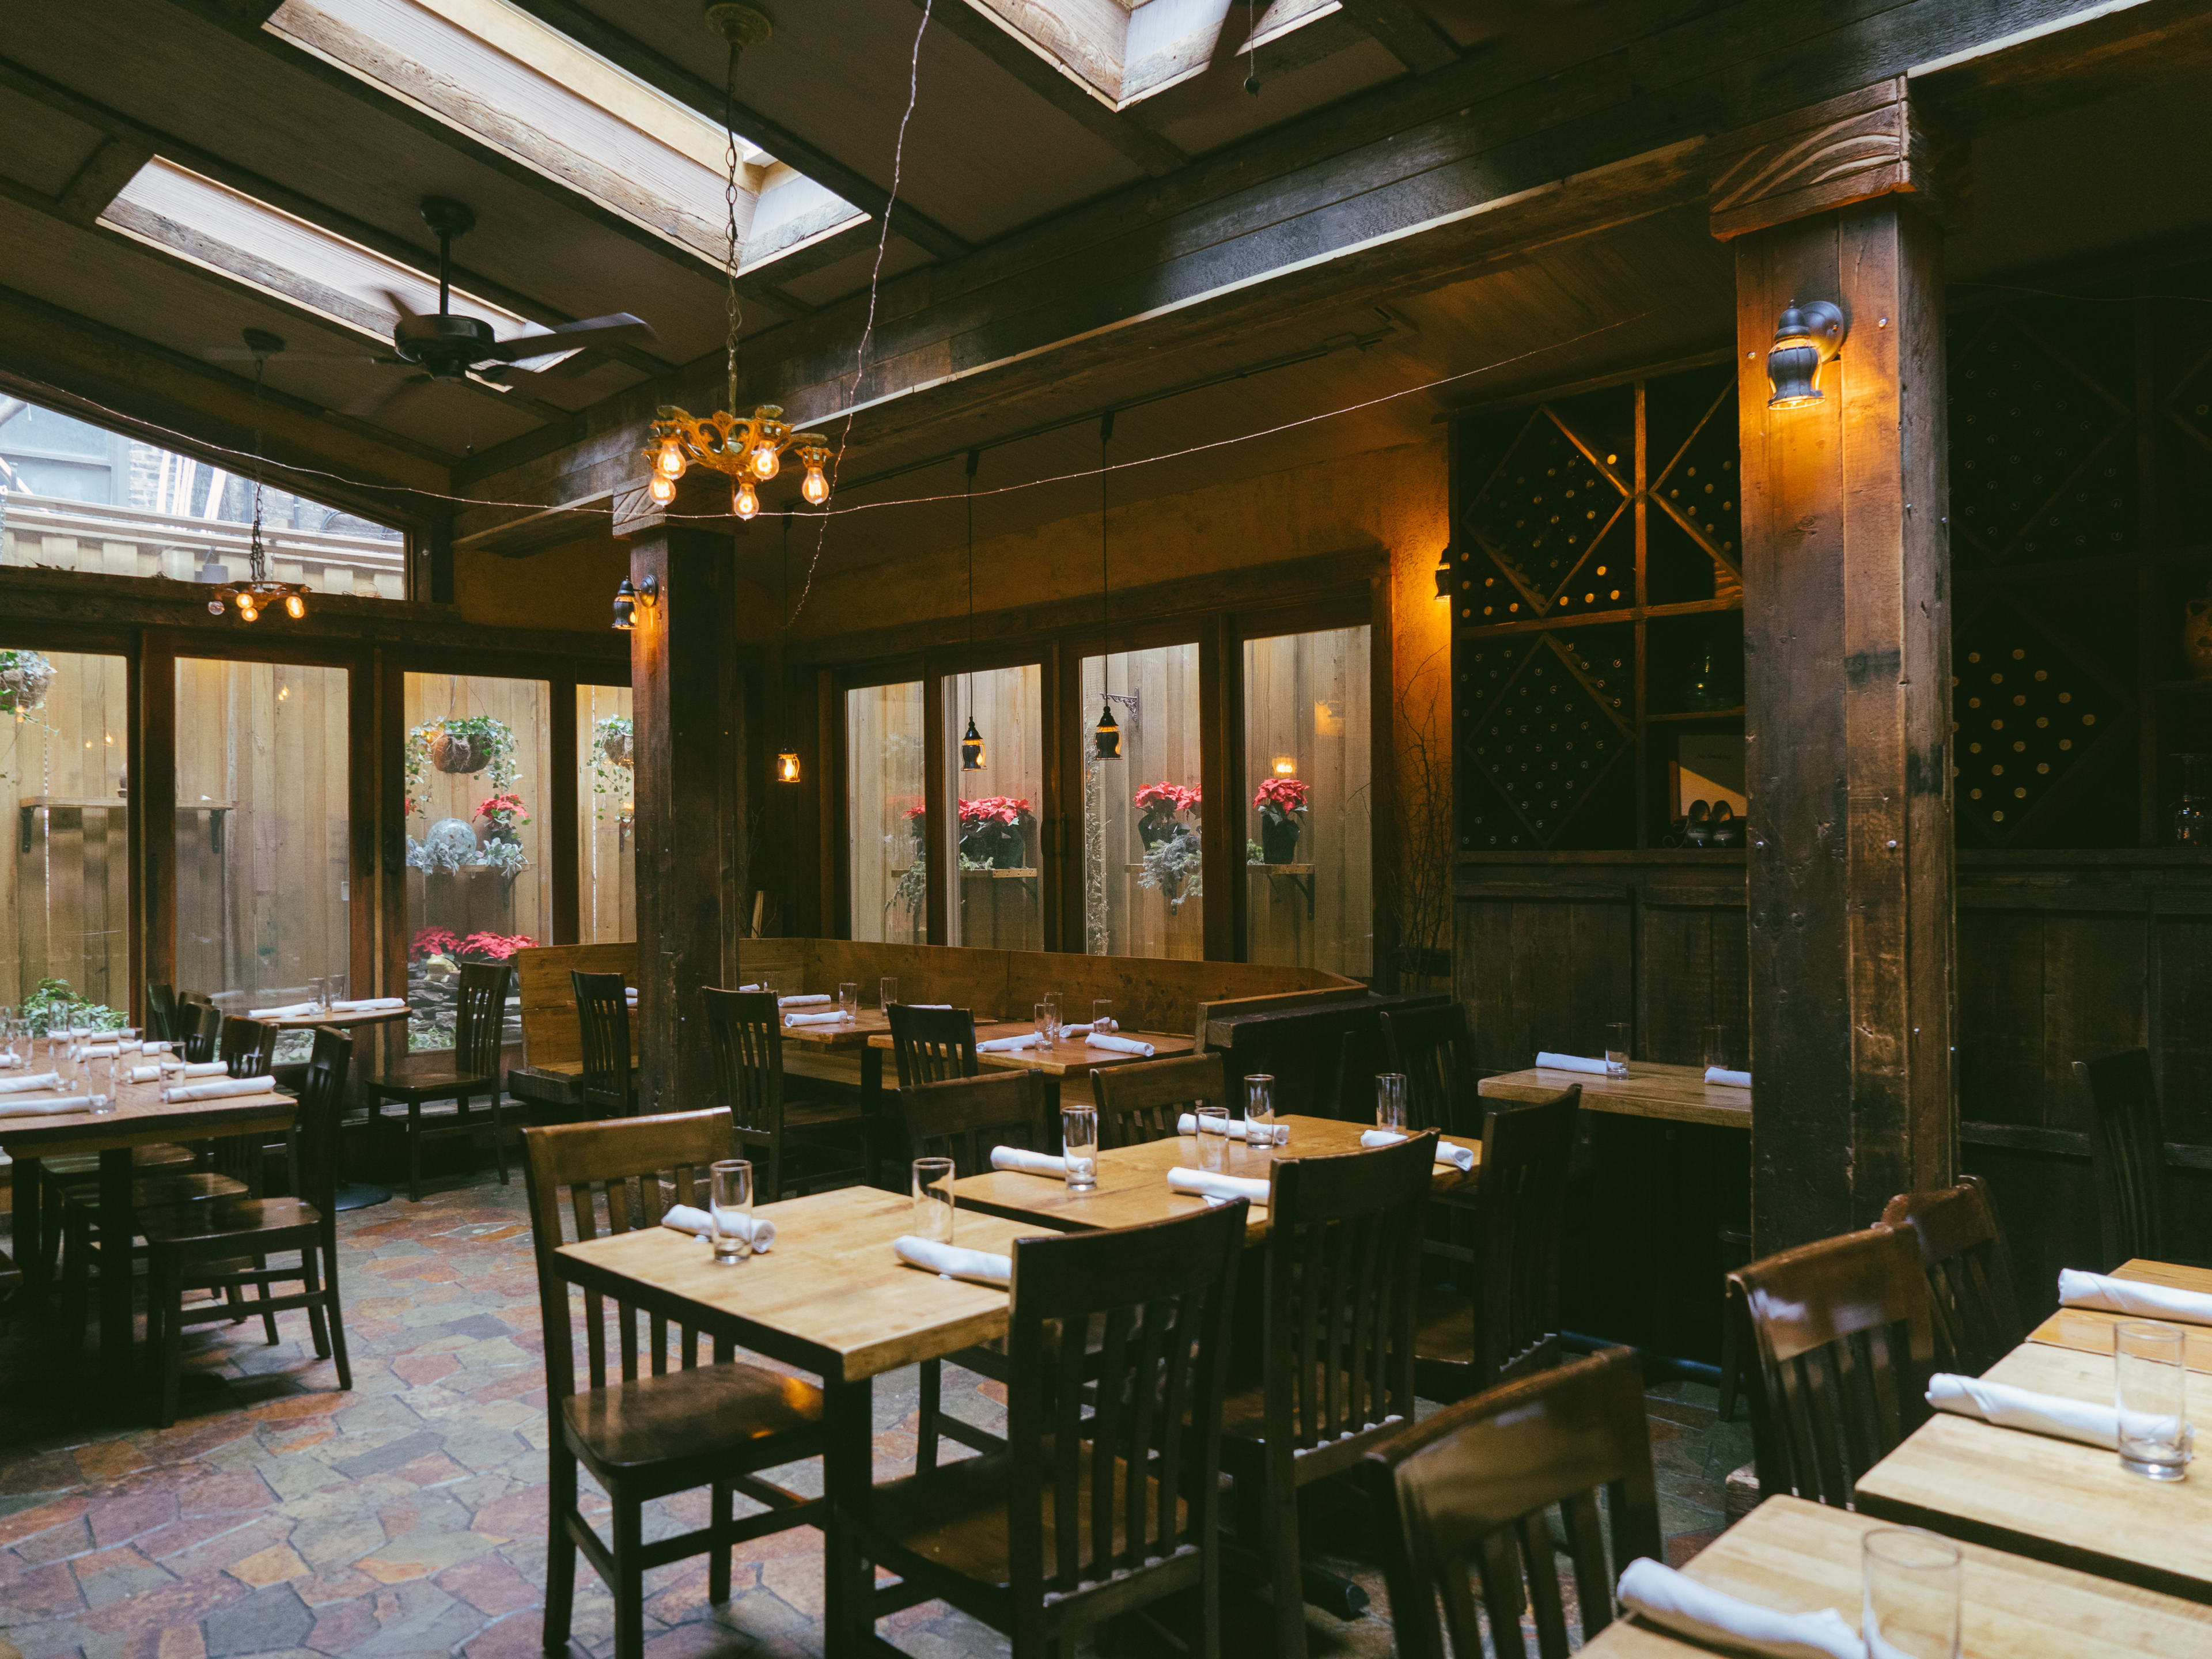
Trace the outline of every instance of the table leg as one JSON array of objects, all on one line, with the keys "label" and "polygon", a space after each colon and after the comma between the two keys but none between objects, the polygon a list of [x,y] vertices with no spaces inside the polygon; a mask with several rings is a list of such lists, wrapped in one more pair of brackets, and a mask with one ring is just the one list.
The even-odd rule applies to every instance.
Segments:
[{"label": "table leg", "polygon": [[860,1105],[862,1115],[864,1184],[877,1185],[882,1152],[881,1138],[884,1127],[882,1079],[884,1051],[871,1045],[861,1047]]},{"label": "table leg", "polygon": [[[333,1207],[340,1212],[382,1204],[392,1198],[391,1189],[379,1183],[344,1178],[343,1171],[334,1190]],[[359,1079],[362,1066],[356,1066],[347,1084],[353,1105],[367,1104],[369,1112],[364,1136],[369,1155],[374,1154],[381,1103],[368,1097]],[[342,1129],[339,1139],[340,1161],[343,1165],[344,1140]]]},{"label": "table leg", "polygon": [[137,1386],[132,1352],[134,1334],[132,1243],[136,1227],[131,1204],[133,1170],[131,1147],[106,1148],[99,1154],[100,1205],[99,1216],[100,1364],[106,1384],[120,1392]]},{"label": "table leg", "polygon": [[824,1648],[829,1659],[845,1659],[873,1649],[873,1620],[870,1614],[874,1575],[872,1565],[861,1557],[858,1523],[872,1487],[872,1379],[842,1382],[824,1378],[825,1421],[824,1484],[831,1510],[824,1529]]},{"label": "table leg", "polygon": [[37,1158],[18,1156],[12,1164],[12,1238],[17,1266],[22,1275],[22,1297],[27,1305],[43,1304],[50,1288],[49,1265],[44,1255],[41,1206],[43,1194],[42,1164]]}]

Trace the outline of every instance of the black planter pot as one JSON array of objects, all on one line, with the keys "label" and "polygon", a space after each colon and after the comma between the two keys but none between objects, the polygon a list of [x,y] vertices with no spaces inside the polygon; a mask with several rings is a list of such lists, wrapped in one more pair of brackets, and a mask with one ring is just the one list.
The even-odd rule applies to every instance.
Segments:
[{"label": "black planter pot", "polygon": [[1148,851],[1172,838],[1179,828],[1171,811],[1148,811],[1139,818],[1137,826],[1143,846]]},{"label": "black planter pot", "polygon": [[965,858],[996,869],[1023,868],[1025,843],[1020,826],[994,823],[976,827],[962,836],[959,848]]},{"label": "black planter pot", "polygon": [[1277,821],[1263,814],[1261,825],[1261,837],[1264,862],[1270,865],[1284,865],[1297,862],[1297,847],[1301,827],[1294,817]]}]

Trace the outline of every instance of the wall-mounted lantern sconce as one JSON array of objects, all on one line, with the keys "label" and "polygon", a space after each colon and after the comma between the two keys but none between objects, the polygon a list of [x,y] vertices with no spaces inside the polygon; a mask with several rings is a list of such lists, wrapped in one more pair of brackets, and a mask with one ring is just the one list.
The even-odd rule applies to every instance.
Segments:
[{"label": "wall-mounted lantern sconce", "polygon": [[1771,392],[1767,407],[1775,410],[1805,406],[1824,399],[1816,382],[1820,366],[1838,356],[1846,331],[1843,316],[1838,306],[1822,300],[1802,305],[1794,302],[1782,313],[1766,362]]},{"label": "wall-mounted lantern sconce", "polygon": [[1283,777],[1295,776],[1296,771],[1296,763],[1294,757],[1286,754],[1273,757],[1270,766],[1273,775]]},{"label": "wall-mounted lantern sconce", "polygon": [[1450,599],[1454,574],[1450,555],[1449,550],[1441,556],[1434,574],[1435,597],[1439,602]]},{"label": "wall-mounted lantern sconce", "polygon": [[634,587],[629,579],[625,576],[620,583],[613,603],[612,627],[617,631],[631,631],[635,626],[636,608],[641,605],[647,609],[656,606],[659,597],[657,576],[647,574],[641,589]]},{"label": "wall-mounted lantern sconce", "polygon": [[776,781],[784,784],[798,784],[801,780],[801,769],[799,757],[795,749],[787,745],[780,750],[775,758],[775,776]]},{"label": "wall-mounted lantern sconce", "polygon": [[1098,759],[1119,759],[1121,734],[1109,702],[1104,706],[1094,732],[1095,752]]}]

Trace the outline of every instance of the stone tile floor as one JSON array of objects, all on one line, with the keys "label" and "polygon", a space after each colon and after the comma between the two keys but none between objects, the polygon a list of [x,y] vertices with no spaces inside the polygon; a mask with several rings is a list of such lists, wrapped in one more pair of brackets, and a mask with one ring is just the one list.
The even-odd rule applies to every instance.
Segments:
[{"label": "stone tile floor", "polygon": [[[341,1217],[341,1274],[355,1388],[338,1393],[332,1365],[314,1359],[303,1314],[280,1316],[281,1344],[265,1347],[258,1324],[203,1326],[188,1335],[185,1413],[171,1430],[134,1425],[85,1403],[84,1373],[52,1320],[0,1314],[0,1658],[233,1659],[233,1656],[467,1656],[467,1659],[520,1659],[540,1651],[546,1432],[539,1310],[522,1182],[503,1188],[489,1176]],[[647,1579],[649,1659],[820,1652],[819,1534],[803,1528],[738,1546],[733,1600],[709,1605],[704,1557],[658,1570]],[[1648,1404],[1670,1559],[1686,1559],[1720,1526],[1723,1476],[1750,1455],[1747,1426],[1717,1423],[1711,1389],[1674,1382],[1652,1389]],[[881,1633],[917,1656],[1004,1653],[1000,1638],[939,1603],[883,1621]],[[1389,1653],[1386,1595],[1372,1564],[1347,1557],[1324,1560],[1369,1588],[1374,1609],[1348,1624],[1308,1608],[1315,1656]],[[908,1370],[878,1382],[875,1441],[878,1479],[911,1468],[916,1373]],[[572,1651],[611,1655],[611,1602],[587,1565],[581,1565]],[[996,1386],[947,1369],[946,1407],[987,1425],[1002,1414]],[[1265,1651],[1265,1611],[1232,1583],[1225,1619],[1232,1653]],[[703,1494],[666,1500],[649,1525],[663,1534],[703,1522]],[[1354,1513],[1321,1527],[1333,1538],[1360,1535]],[[812,1470],[802,1467],[779,1477],[804,1490]]]}]

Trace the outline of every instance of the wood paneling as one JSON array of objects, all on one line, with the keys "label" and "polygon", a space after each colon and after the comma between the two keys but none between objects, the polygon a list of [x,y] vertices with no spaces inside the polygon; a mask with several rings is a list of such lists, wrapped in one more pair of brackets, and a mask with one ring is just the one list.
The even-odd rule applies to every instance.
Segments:
[{"label": "wood paneling", "polygon": [[850,690],[843,694],[842,727],[848,793],[843,817],[849,839],[846,861],[850,933],[857,939],[918,944],[927,938],[926,908],[915,883],[902,893],[900,884],[924,854],[910,825],[909,811],[923,805],[926,791],[924,686],[920,679]]}]

